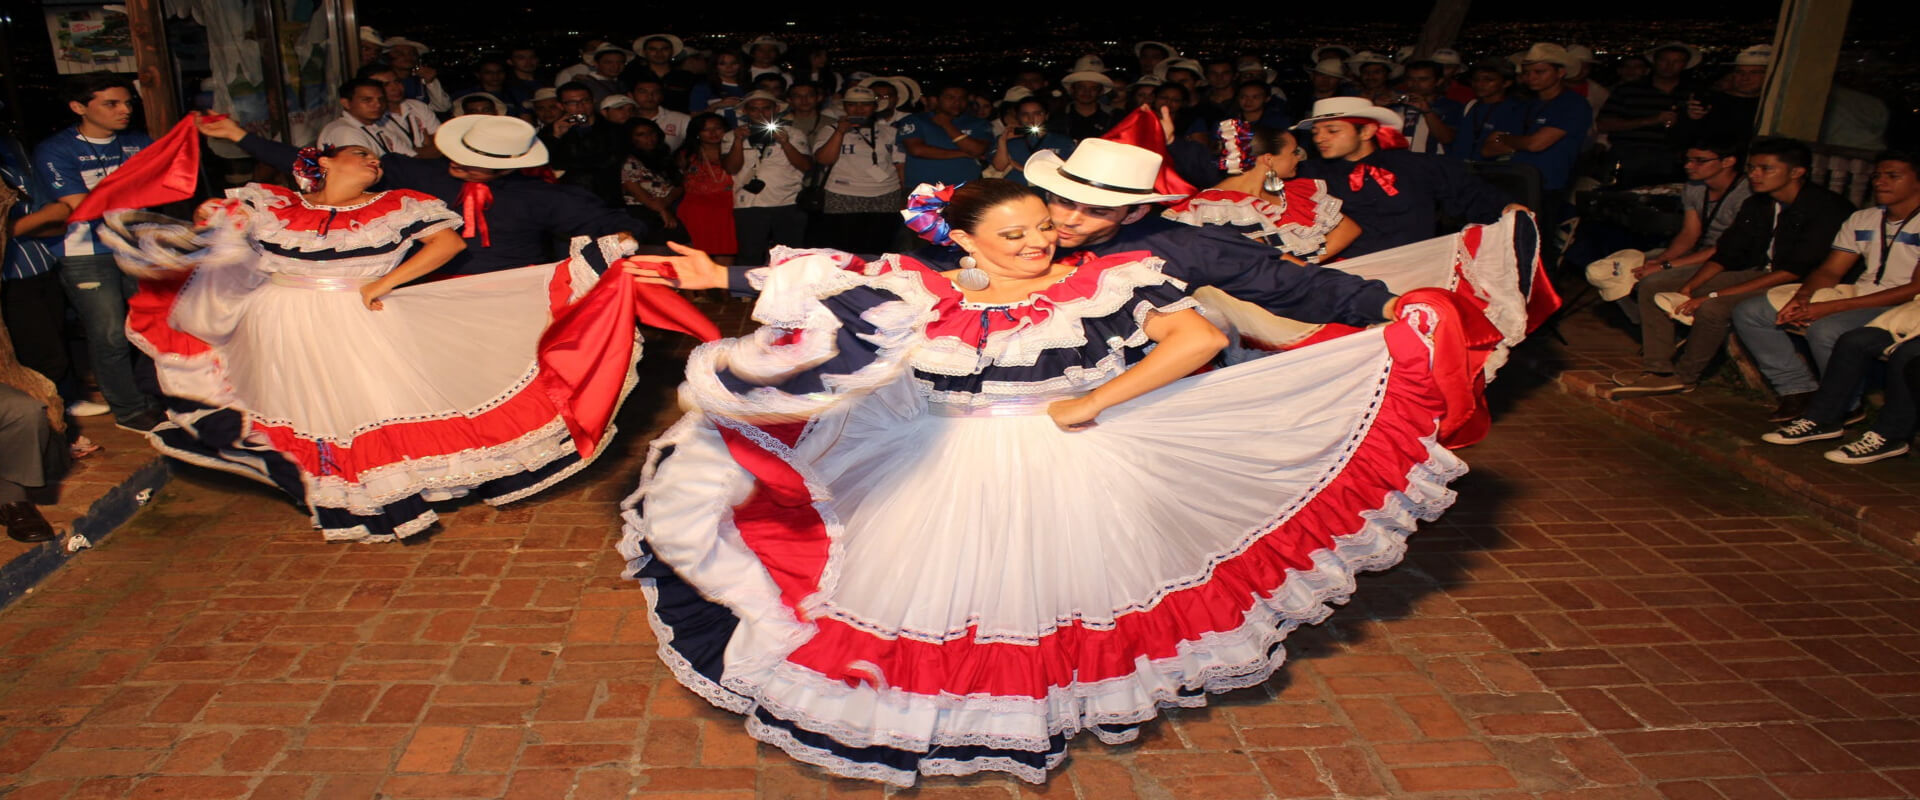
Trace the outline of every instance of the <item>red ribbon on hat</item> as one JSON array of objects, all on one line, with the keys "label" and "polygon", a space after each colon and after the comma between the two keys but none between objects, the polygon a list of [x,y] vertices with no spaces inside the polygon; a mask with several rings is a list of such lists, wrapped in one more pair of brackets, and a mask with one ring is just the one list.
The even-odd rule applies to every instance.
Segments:
[{"label": "red ribbon on hat", "polygon": [[490,236],[484,212],[490,208],[494,198],[490,187],[484,183],[471,181],[464,183],[459,198],[464,223],[461,236],[471,239],[478,235],[483,247],[490,247]]},{"label": "red ribbon on hat", "polygon": [[1350,190],[1357,192],[1361,190],[1367,177],[1372,177],[1386,195],[1395,197],[1399,193],[1396,187],[1396,176],[1390,171],[1377,166],[1361,164],[1355,166],[1348,179]]}]

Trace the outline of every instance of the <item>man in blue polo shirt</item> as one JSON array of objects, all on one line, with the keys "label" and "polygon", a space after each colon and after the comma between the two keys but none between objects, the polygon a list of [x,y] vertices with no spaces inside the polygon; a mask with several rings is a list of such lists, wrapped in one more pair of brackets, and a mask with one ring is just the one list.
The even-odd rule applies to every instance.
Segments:
[{"label": "man in blue polo shirt", "polygon": [[1593,111],[1585,99],[1565,89],[1563,81],[1567,67],[1574,60],[1562,46],[1537,42],[1522,57],[1521,83],[1535,96],[1528,104],[1522,130],[1496,132],[1483,144],[1483,154],[1490,157],[1511,154],[1513,162],[1532,165],[1541,172],[1544,204],[1542,221],[1549,225],[1558,223],[1557,210],[1571,182],[1574,165],[1593,119]]},{"label": "man in blue polo shirt", "polygon": [[[154,401],[135,386],[132,352],[124,332],[128,299],[137,289],[137,282],[120,271],[108,249],[95,238],[99,223],[71,223],[58,249],[62,282],[85,327],[94,376],[120,427],[146,433],[162,420]],[[126,78],[102,72],[76,76],[63,88],[71,111],[80,118],[76,124],[42,141],[34,151],[34,165],[46,195],[73,209],[104,177],[118,169],[127,159],[153,143],[144,132],[131,131],[133,88]]]},{"label": "man in blue polo shirt", "polygon": [[898,138],[907,155],[903,183],[908,190],[922,183],[953,185],[980,178],[982,174],[979,160],[987,155],[994,136],[989,122],[965,114],[968,92],[965,87],[955,84],[944,84],[934,96],[931,110],[910,116],[900,123]]}]

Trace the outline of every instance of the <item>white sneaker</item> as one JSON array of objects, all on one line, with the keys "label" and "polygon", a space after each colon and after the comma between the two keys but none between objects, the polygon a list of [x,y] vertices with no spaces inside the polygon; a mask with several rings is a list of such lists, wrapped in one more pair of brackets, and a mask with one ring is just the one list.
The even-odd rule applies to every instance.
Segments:
[{"label": "white sneaker", "polygon": [[71,402],[66,409],[67,413],[74,417],[91,417],[104,415],[111,412],[111,408],[107,404],[86,400]]}]

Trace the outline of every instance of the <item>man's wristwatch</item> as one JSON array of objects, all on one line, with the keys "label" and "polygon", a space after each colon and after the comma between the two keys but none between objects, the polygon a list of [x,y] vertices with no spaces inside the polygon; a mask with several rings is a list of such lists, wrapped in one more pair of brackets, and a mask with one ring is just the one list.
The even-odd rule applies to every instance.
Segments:
[{"label": "man's wristwatch", "polygon": [[1674,267],[1670,260],[1663,260],[1660,264],[1662,270],[1670,270]]},{"label": "man's wristwatch", "polygon": [[1710,291],[1706,297],[1706,299],[1713,299],[1719,297],[1719,293],[1716,291]]}]

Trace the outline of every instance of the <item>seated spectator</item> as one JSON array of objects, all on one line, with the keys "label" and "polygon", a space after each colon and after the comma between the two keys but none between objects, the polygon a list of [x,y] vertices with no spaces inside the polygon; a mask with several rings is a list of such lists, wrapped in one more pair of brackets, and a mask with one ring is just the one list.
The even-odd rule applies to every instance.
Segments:
[{"label": "seated spectator", "polygon": [[[1626,187],[1670,181],[1678,177],[1680,152],[1690,138],[1687,126],[1679,125],[1693,87],[1687,80],[1687,72],[1700,63],[1699,49],[1677,42],[1668,42],[1648,53],[1647,58],[1654,67],[1646,78],[1622,83],[1615,88],[1600,113],[1596,124],[1599,131],[1608,135],[1612,157],[1618,166],[1618,181]],[[1623,67],[1623,77],[1631,73]]]},{"label": "seated spectator", "polygon": [[1310,128],[1320,157],[1300,165],[1301,177],[1324,181],[1342,204],[1343,212],[1361,226],[1362,232],[1343,254],[1354,257],[1420,241],[1438,235],[1436,208],[1466,222],[1493,223],[1507,209],[1521,209],[1486,182],[1467,173],[1463,165],[1451,159],[1409,152],[1404,136],[1398,132],[1399,116],[1362,98],[1333,98],[1315,103],[1313,115],[1295,127]]},{"label": "seated spectator", "polygon": [[1510,155],[1512,163],[1534,166],[1541,174],[1543,209],[1538,209],[1546,226],[1554,226],[1560,222],[1558,211],[1572,181],[1574,167],[1592,121],[1592,111],[1583,98],[1567,90],[1563,83],[1567,67],[1573,60],[1561,46],[1548,43],[1537,43],[1522,56],[1521,82],[1532,96],[1525,104],[1526,111],[1521,130],[1497,131],[1482,144],[1482,155],[1492,159]]},{"label": "seated spectator", "polygon": [[635,117],[622,126],[628,135],[631,149],[621,168],[620,179],[628,213],[647,222],[650,234],[645,244],[661,244],[669,240],[685,242],[687,238],[685,231],[673,209],[684,193],[679,172],[674,163],[673,152],[666,144],[664,132],[652,120]]},{"label": "seated spectator", "polygon": [[1456,131],[1456,141],[1447,150],[1448,155],[1468,161],[1489,161],[1482,153],[1484,144],[1494,132],[1520,130],[1525,124],[1525,102],[1509,96],[1515,80],[1505,61],[1485,61],[1476,64],[1470,72],[1469,81],[1475,98],[1463,108],[1461,122]]},{"label": "seated spectator", "polygon": [[[1805,144],[1787,138],[1756,141],[1748,152],[1746,171],[1752,194],[1718,242],[1715,254],[1673,293],[1655,294],[1654,304],[1673,318],[1652,313],[1642,318],[1643,373],[1634,380],[1611,389],[1610,398],[1691,392],[1727,338],[1735,307],[1745,300],[1762,296],[1773,287],[1802,280],[1824,261],[1834,236],[1853,209],[1843,197],[1805,180],[1811,153]],[[1801,394],[1774,411],[1772,421],[1789,422],[1805,410],[1807,396]],[[1692,326],[1677,363],[1674,359],[1673,319]]]},{"label": "seated spectator", "polygon": [[1800,417],[1760,437],[1766,442],[1783,446],[1843,438],[1845,425],[1864,417],[1864,411],[1850,411],[1865,387],[1871,370],[1884,355],[1887,360],[1885,402],[1872,426],[1856,440],[1824,454],[1827,460],[1849,465],[1870,463],[1907,454],[1916,431],[1916,398],[1920,398],[1920,337],[1900,341],[1894,332],[1871,324],[1845,333],[1836,340],[1815,396]]},{"label": "seated spectator", "polygon": [[381,156],[392,154],[416,155],[411,136],[388,112],[386,83],[364,78],[356,78],[343,84],[338,91],[343,114],[322,128],[318,135],[317,145],[323,148],[353,146],[361,146]]},{"label": "seated spectator", "polygon": [[[1740,149],[1735,141],[1723,139],[1704,139],[1687,150],[1683,166],[1689,179],[1681,192],[1682,226],[1655,258],[1642,253],[1642,263],[1631,271],[1630,279],[1637,282],[1638,298],[1620,301],[1633,304],[1635,324],[1665,315],[1654,303],[1659,294],[1678,291],[1715,255],[1720,237],[1731,224],[1752,192],[1740,166]],[[1629,376],[1623,375],[1619,383],[1629,383],[1639,378],[1638,369]],[[1614,277],[1601,276],[1603,280],[1614,281]]]},{"label": "seated spectator", "polygon": [[1047,123],[1049,118],[1045,102],[1037,97],[1030,96],[1016,104],[1017,124],[1009,127],[998,138],[992,161],[993,168],[1000,171],[1010,180],[1026,186],[1024,163],[1035,153],[1044,151],[1051,152],[1063,159],[1070,155],[1075,143],[1059,131],[1049,129]]},{"label": "seated spectator", "polygon": [[10,538],[23,543],[47,542],[56,538],[56,531],[36,507],[36,498],[43,504],[53,502],[47,490],[57,485],[58,476],[66,469],[70,452],[60,423],[59,397],[48,392],[51,402],[15,387],[10,382],[0,381],[0,525],[5,527]]},{"label": "seated spectator", "polygon": [[1404,121],[1400,130],[1408,138],[1412,152],[1438,155],[1449,153],[1464,114],[1464,106],[1441,94],[1442,66],[1435,61],[1421,60],[1406,64],[1400,93],[1388,107],[1401,115]]},{"label": "seated spectator", "polygon": [[[1791,412],[1790,421],[1804,413],[1820,383],[1797,352],[1791,337],[1795,332],[1803,335],[1820,376],[1826,376],[1828,359],[1841,335],[1862,327],[1892,306],[1906,303],[1920,293],[1920,282],[1914,282],[1916,262],[1920,257],[1920,223],[1915,212],[1920,209],[1920,180],[1914,155],[1888,151],[1875,158],[1873,189],[1875,206],[1852,213],[1831,240],[1831,251],[1777,309],[1766,295],[1742,302],[1734,311],[1734,327],[1760,369],[1781,399],[1781,416]],[[1786,283],[1776,293],[1787,293]]]}]

